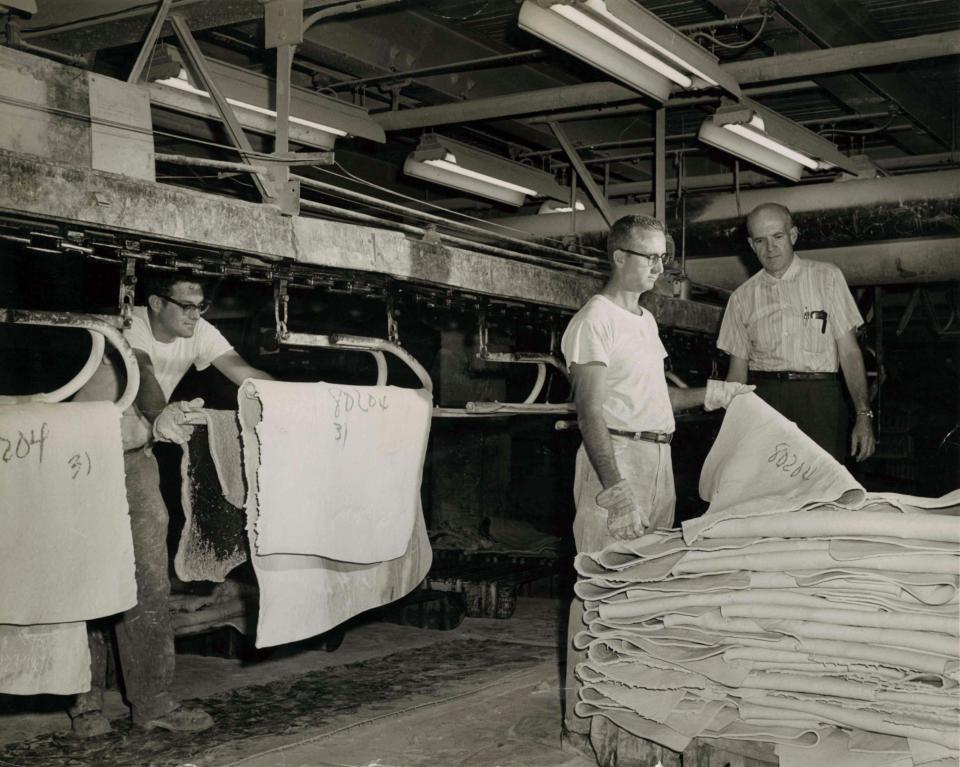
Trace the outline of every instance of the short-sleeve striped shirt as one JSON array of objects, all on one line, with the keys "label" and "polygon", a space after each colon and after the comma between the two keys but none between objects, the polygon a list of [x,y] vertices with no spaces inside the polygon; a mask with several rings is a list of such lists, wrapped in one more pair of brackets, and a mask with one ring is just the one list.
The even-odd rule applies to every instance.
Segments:
[{"label": "short-sleeve striped shirt", "polygon": [[[717,346],[731,355],[747,359],[750,370],[766,371],[837,372],[839,364],[836,339],[864,323],[840,269],[831,264],[806,260],[796,256],[784,275],[779,280],[763,269],[739,286],[730,297],[721,326]],[[821,316],[826,311],[826,324]]]}]

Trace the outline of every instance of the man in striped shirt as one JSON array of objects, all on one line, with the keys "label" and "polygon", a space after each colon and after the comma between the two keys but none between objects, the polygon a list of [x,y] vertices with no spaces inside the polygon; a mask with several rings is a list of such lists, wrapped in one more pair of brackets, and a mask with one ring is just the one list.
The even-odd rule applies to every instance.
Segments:
[{"label": "man in striped shirt", "polygon": [[748,242],[764,268],[735,290],[728,303],[716,345],[731,356],[727,381],[756,384],[756,393],[786,417],[794,421],[809,436],[842,463],[846,455],[847,409],[839,386],[838,366],[856,409],[856,420],[849,442],[849,454],[861,462],[873,454],[875,445],[863,358],[854,332],[864,322],[840,270],[834,265],[801,259],[793,251],[799,233],[786,206],[770,203],[759,205],[747,217]]}]

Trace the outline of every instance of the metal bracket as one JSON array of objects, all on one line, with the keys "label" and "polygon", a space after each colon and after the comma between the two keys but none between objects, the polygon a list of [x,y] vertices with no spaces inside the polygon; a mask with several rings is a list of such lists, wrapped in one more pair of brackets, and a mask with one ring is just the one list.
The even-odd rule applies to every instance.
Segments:
[{"label": "metal bracket", "polygon": [[395,296],[393,292],[387,294],[386,316],[387,324],[387,337],[390,343],[400,346],[399,330],[395,302]]},{"label": "metal bracket", "polygon": [[82,314],[66,312],[53,312],[0,308],[0,322],[23,325],[32,325],[87,329],[91,336],[92,348],[87,361],[77,375],[67,383],[51,392],[12,396],[0,396],[0,404],[19,404],[27,402],[59,402],[73,395],[90,380],[102,360],[105,338],[117,349],[125,366],[126,387],[115,405],[123,412],[134,402],[139,386],[140,378],[139,367],[133,351],[120,331],[122,323],[119,318],[106,315]]},{"label": "metal bracket", "polygon": [[289,277],[280,277],[274,283],[274,307],[276,334],[276,339],[279,344],[288,333],[288,318],[289,296],[287,291],[289,282]]},{"label": "metal bracket", "polygon": [[422,237],[422,241],[427,244],[432,245],[441,246],[442,242],[435,224],[425,224]]},{"label": "metal bracket", "polygon": [[135,287],[137,282],[136,269],[136,258],[129,256],[125,256],[123,260],[124,264],[124,273],[121,279],[119,290],[119,309],[122,322],[125,328],[130,327],[132,320],[132,312],[134,304],[135,294]]},{"label": "metal bracket", "polygon": [[269,49],[277,48],[283,45],[295,45],[303,42],[303,0],[270,0],[264,4],[264,48]]}]

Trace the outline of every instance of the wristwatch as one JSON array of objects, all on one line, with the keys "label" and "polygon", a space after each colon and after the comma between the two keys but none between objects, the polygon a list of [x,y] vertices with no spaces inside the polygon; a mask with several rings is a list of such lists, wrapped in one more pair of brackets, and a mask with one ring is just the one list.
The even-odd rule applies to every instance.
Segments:
[{"label": "wristwatch", "polygon": [[857,416],[864,416],[872,420],[874,417],[874,413],[870,408],[865,410],[858,410],[856,413]]}]

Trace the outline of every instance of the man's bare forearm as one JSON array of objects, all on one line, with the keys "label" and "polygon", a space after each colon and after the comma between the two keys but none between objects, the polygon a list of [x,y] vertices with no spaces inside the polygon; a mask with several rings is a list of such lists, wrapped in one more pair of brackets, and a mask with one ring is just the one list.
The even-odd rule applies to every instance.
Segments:
[{"label": "man's bare forearm", "polygon": [[862,354],[858,347],[856,350],[844,352],[840,356],[841,367],[846,385],[857,411],[864,411],[869,409],[870,405],[864,364]]},{"label": "man's bare forearm", "polygon": [[621,475],[616,460],[610,435],[601,414],[587,412],[579,415],[578,422],[584,446],[588,456],[604,488],[608,488],[620,481]]},{"label": "man's bare forearm", "polygon": [[154,374],[152,364],[148,355],[136,349],[135,355],[140,368],[140,381],[135,403],[141,414],[152,424],[167,405],[166,397]]},{"label": "man's bare forearm", "polygon": [[696,408],[703,405],[705,396],[706,388],[689,388],[669,387],[668,394],[673,412],[677,412]]}]

